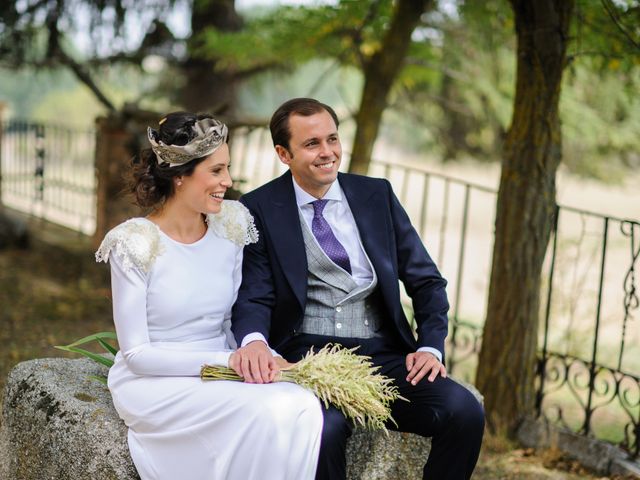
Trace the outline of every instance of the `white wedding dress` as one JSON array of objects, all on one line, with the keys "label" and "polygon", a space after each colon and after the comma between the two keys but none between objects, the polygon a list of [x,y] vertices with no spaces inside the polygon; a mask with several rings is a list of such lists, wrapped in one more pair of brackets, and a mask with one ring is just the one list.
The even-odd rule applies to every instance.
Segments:
[{"label": "white wedding dress", "polygon": [[257,234],[247,210],[239,202],[225,201],[221,213],[208,216],[209,227],[203,238],[192,244],[182,244],[165,235],[155,224],[144,218],[132,219],[109,231],[96,255],[98,260],[110,261],[114,318],[120,349],[108,376],[108,384],[117,411],[129,428],[128,439],[131,456],[142,479],[193,480],[314,479],[322,427],[322,415],[319,401],[312,393],[294,384],[280,383],[261,385],[227,381],[202,381],[198,375],[203,364],[227,365],[235,343],[230,330],[230,312],[239,288],[243,245],[256,240]]}]

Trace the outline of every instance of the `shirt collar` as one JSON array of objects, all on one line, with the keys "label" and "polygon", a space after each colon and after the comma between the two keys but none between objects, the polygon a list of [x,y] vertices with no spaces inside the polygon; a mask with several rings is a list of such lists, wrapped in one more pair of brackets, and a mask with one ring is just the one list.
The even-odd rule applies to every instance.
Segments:
[{"label": "shirt collar", "polygon": [[[293,185],[296,199],[296,202],[299,207],[310,203],[318,199],[302,189],[292,176]],[[326,200],[343,201],[343,195],[337,178],[331,185],[329,189],[323,197],[322,199]]]}]

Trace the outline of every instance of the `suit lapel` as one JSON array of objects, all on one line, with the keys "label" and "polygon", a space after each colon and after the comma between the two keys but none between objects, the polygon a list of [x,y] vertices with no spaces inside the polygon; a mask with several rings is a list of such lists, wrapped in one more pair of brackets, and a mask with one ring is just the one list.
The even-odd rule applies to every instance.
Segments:
[{"label": "suit lapel", "polygon": [[301,306],[304,307],[306,300],[307,278],[307,260],[299,217],[299,212],[296,201],[290,172],[286,171],[278,180],[273,190],[271,200],[273,208],[267,209],[263,213],[267,222],[267,228],[273,240],[273,246],[285,276]]},{"label": "suit lapel", "polygon": [[384,266],[389,267],[389,247],[388,232],[391,227],[387,222],[387,216],[383,213],[387,210],[385,200],[379,191],[365,191],[354,183],[355,178],[348,175],[339,174],[340,185],[347,199],[358,229],[363,246],[381,281],[380,274],[386,270]]},{"label": "suit lapel", "polygon": [[[286,278],[300,304],[304,308],[306,301],[308,267],[305,246],[290,172],[286,171],[277,181],[272,192],[271,203],[272,208],[266,209],[263,213],[268,231],[273,240],[274,249]],[[390,252],[388,232],[391,227],[387,221],[387,217],[383,212],[387,211],[386,201],[380,192],[364,190],[357,185],[357,177],[343,174],[339,174],[338,178],[356,223],[363,245],[372,264],[378,275],[379,282],[385,283],[382,273],[393,269],[389,256]]]}]

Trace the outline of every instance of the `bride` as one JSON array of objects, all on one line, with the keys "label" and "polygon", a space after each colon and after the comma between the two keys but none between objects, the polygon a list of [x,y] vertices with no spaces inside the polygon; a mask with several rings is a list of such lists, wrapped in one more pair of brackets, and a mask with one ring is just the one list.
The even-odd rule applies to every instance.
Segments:
[{"label": "bride", "polygon": [[148,129],[150,146],[134,166],[131,190],[140,206],[153,209],[147,217],[130,219],[108,232],[95,257],[110,264],[114,321],[120,348],[107,380],[116,409],[128,427],[128,440],[131,456],[142,480],[153,479],[289,479],[314,479],[322,429],[322,414],[318,400],[309,391],[290,383],[253,384],[227,381],[204,382],[198,377],[202,364],[226,365],[241,373],[235,341],[230,331],[230,313],[240,284],[243,246],[259,240],[251,215],[241,203],[224,199],[225,192],[231,185],[226,126],[211,117],[175,112],[161,119],[158,130]]}]

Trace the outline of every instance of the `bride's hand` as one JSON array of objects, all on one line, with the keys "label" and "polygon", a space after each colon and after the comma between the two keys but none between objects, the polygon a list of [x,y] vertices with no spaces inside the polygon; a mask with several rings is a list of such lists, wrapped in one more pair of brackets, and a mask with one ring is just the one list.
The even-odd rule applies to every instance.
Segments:
[{"label": "bride's hand", "polygon": [[239,376],[243,377],[241,369],[241,360],[240,356],[237,352],[233,352],[230,356],[228,362],[228,364],[229,368],[233,369]]}]

